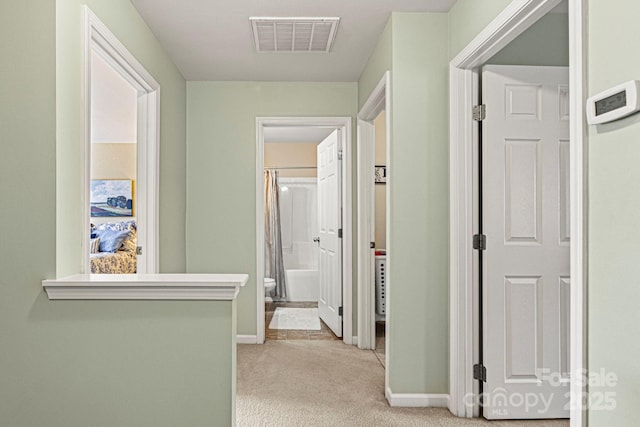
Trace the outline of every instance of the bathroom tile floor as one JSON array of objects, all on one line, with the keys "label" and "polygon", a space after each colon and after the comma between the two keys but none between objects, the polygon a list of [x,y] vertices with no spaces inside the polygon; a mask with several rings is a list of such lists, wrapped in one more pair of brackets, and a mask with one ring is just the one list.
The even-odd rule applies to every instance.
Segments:
[{"label": "bathroom tile floor", "polygon": [[293,330],[271,329],[268,327],[271,321],[277,307],[300,308],[317,308],[317,302],[265,302],[265,322],[266,330],[265,337],[269,340],[341,340],[328,327],[324,322],[320,321],[321,325],[321,330]]}]

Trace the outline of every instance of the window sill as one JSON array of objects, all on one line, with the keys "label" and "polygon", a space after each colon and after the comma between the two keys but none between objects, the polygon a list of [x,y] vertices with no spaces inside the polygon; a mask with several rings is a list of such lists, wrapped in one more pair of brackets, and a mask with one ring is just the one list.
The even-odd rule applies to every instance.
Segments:
[{"label": "window sill", "polygon": [[59,279],[41,281],[43,286],[50,300],[235,300],[240,288],[246,284],[248,279],[248,274],[132,274],[128,275],[88,274],[78,274]]}]

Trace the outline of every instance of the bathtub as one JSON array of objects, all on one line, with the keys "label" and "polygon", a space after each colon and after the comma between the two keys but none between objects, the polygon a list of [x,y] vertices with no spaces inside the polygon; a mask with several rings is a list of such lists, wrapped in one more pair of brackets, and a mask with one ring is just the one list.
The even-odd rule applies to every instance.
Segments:
[{"label": "bathtub", "polygon": [[318,270],[306,269],[285,269],[287,292],[287,301],[293,301],[297,302],[304,301],[318,301],[319,293],[319,274]]}]

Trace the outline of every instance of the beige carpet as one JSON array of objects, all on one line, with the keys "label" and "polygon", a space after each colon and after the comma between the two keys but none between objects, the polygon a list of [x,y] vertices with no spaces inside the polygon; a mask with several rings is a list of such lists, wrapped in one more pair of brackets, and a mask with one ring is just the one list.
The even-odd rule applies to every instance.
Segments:
[{"label": "beige carpet", "polygon": [[268,341],[263,345],[238,345],[237,426],[244,427],[273,426],[385,426],[523,426],[566,427],[570,424],[565,420],[489,422],[477,419],[463,419],[454,417],[444,408],[390,408],[384,397],[384,369],[374,353],[346,345],[339,341]]}]

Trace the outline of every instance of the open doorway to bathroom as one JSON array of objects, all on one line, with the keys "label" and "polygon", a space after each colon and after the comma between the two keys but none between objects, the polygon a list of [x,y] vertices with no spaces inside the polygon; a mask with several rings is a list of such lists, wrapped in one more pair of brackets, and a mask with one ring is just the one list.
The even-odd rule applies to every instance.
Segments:
[{"label": "open doorway to bathroom", "polygon": [[351,286],[351,167],[350,162],[351,118],[293,118],[263,119],[257,118],[257,180],[256,184],[257,272],[257,292],[258,344],[267,339],[342,340],[349,345],[353,341],[351,322],[352,305]]},{"label": "open doorway to bathroom", "polygon": [[[264,153],[265,188],[265,338],[277,340],[303,339],[308,340],[335,340],[339,338],[319,316],[318,301],[320,297],[319,251],[318,178],[317,158],[318,144],[326,139],[336,129],[308,127],[265,128]],[[281,257],[283,265],[274,268],[273,264],[278,264]]]},{"label": "open doorway to bathroom", "polygon": [[322,319],[319,304],[322,300],[321,289],[321,272],[320,217],[328,209],[319,198],[319,171],[318,154],[320,145],[338,131],[331,127],[298,127],[278,128],[272,127],[264,131],[265,224],[265,340],[336,340],[340,339],[327,323],[328,319]]}]

